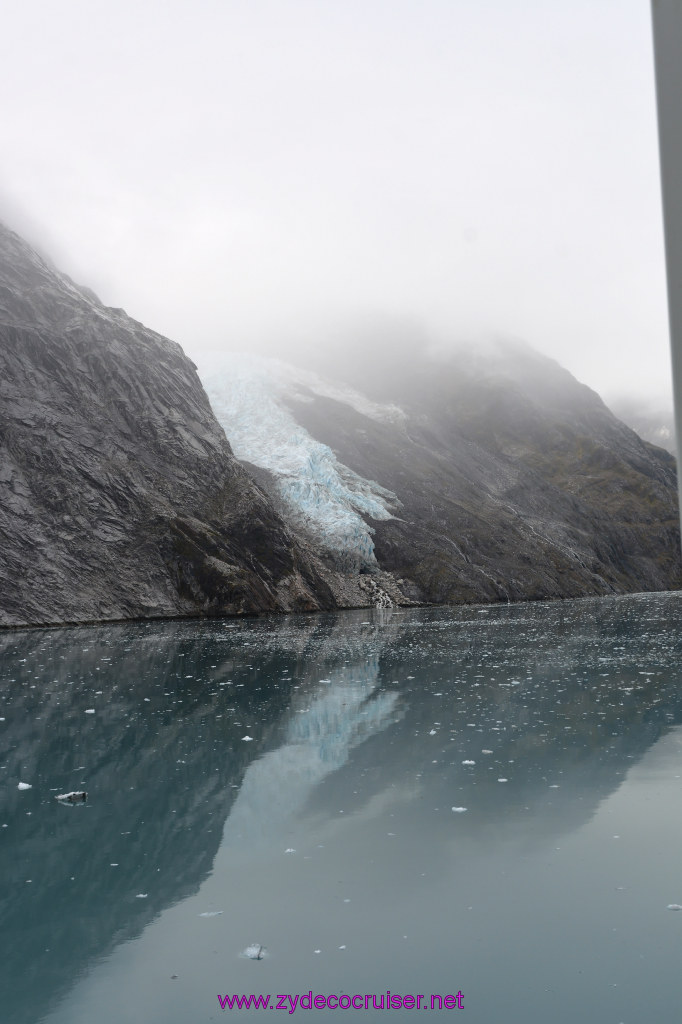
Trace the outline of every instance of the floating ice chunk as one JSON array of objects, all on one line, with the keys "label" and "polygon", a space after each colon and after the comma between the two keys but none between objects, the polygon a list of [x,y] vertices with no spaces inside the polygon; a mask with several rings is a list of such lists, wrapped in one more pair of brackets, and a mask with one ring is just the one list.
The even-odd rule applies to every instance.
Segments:
[{"label": "floating ice chunk", "polygon": [[484,749],[480,752],[485,755],[492,755],[493,753],[493,751],[488,749]]},{"label": "floating ice chunk", "polygon": [[18,786],[18,790],[22,791],[31,789],[33,785],[22,782],[19,782]]},{"label": "floating ice chunk", "polygon": [[241,954],[243,957],[254,960],[262,960],[266,953],[265,947],[259,943],[253,943],[244,949]]},{"label": "floating ice chunk", "polygon": [[464,765],[471,766],[475,765],[476,762],[473,760],[463,760],[462,763]]},{"label": "floating ice chunk", "polygon": [[346,945],[341,945],[337,948],[339,948],[339,950],[345,950],[347,948]]},{"label": "floating ice chunk", "polygon": [[87,714],[95,714],[95,710],[94,708],[92,709],[86,709],[85,712]]},{"label": "floating ice chunk", "polygon": [[148,893],[138,893],[135,898],[142,899],[144,899],[148,897]]},{"label": "floating ice chunk", "polygon": [[288,848],[284,851],[286,855],[287,854],[291,854],[296,853],[296,850],[293,848]]},{"label": "floating ice chunk", "polygon": [[682,909],[682,905],[678,904],[669,904],[667,907],[668,910],[675,911],[681,911]]},{"label": "floating ice chunk", "polygon": [[72,791],[67,793],[57,795],[55,799],[62,802],[74,803],[81,802],[85,802],[87,799],[87,791]]},{"label": "floating ice chunk", "polygon": [[244,735],[246,736],[242,737],[242,741],[253,741],[253,738],[248,735]]},{"label": "floating ice chunk", "polygon": [[321,949],[315,949],[314,952],[315,954],[319,954],[321,953]]},{"label": "floating ice chunk", "polygon": [[209,918],[222,915],[224,911],[220,910],[222,911],[217,911],[203,912],[199,914],[200,917],[205,918]]},{"label": "floating ice chunk", "polygon": [[504,783],[508,782],[508,779],[506,778],[499,778],[496,780],[500,783]]},{"label": "floating ice chunk", "polygon": [[463,813],[467,811],[467,807],[456,807],[454,806],[451,808],[452,812],[459,813]]},{"label": "floating ice chunk", "polygon": [[429,735],[435,735],[437,734],[437,730],[433,729],[431,729],[429,733]]}]

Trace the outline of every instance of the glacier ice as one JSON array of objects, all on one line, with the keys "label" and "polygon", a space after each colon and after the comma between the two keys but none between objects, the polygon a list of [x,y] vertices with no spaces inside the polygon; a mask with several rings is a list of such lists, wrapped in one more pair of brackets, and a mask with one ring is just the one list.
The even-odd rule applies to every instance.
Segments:
[{"label": "glacier ice", "polygon": [[284,402],[287,395],[299,398],[310,392],[344,402],[370,418],[395,420],[403,415],[396,406],[380,406],[349,388],[333,385],[307,371],[301,371],[281,361],[234,354],[219,368],[213,367],[199,372],[216,416],[224,430],[236,457],[268,470],[274,475],[279,496],[295,523],[309,532],[330,551],[349,557],[360,567],[376,565],[371,527],[365,519],[384,520],[393,518],[391,510],[400,504],[395,494],[357,474],[339,461],[329,447],[315,440],[294,418]]}]

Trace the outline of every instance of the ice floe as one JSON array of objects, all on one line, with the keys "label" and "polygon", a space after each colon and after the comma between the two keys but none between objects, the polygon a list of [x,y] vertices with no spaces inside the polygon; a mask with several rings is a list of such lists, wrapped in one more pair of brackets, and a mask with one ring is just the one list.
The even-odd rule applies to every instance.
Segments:
[{"label": "ice floe", "polygon": [[241,956],[253,960],[262,960],[266,954],[266,949],[261,943],[253,943],[248,946],[242,951]]}]

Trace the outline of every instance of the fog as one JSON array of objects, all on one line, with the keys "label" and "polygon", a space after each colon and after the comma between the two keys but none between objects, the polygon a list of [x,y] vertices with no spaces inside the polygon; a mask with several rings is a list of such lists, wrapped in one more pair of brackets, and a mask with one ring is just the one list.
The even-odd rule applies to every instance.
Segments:
[{"label": "fog", "polygon": [[417,351],[501,335],[524,338],[605,395],[667,396],[670,376],[650,14],[648,0],[576,0],[566,5],[539,0],[254,0],[170,0],[102,6],[79,0],[27,0],[5,12],[0,49],[4,103],[0,216],[104,300],[178,341],[197,362],[234,347],[297,358],[337,345],[355,359],[378,341]]}]

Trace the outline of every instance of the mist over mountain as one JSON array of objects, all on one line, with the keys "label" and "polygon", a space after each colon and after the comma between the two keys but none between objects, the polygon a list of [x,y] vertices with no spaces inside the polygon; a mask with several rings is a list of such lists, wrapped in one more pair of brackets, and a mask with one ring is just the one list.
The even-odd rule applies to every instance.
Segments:
[{"label": "mist over mountain", "polygon": [[629,426],[646,441],[664,448],[672,454],[676,455],[676,438],[674,410],[671,403],[664,400],[642,399],[633,395],[624,395],[608,400],[608,405],[615,415]]},{"label": "mist over mountain", "polygon": [[193,365],[177,345],[81,289],[11,231],[0,229],[0,626],[195,615],[222,615],[393,604],[522,600],[675,588],[681,585],[675,466],[673,456],[648,444],[612,415],[598,396],[555,363],[520,342],[493,340],[474,348],[438,349],[411,324],[396,323],[349,335],[342,346],[301,350],[305,365],[234,355],[201,372],[210,402]]}]

